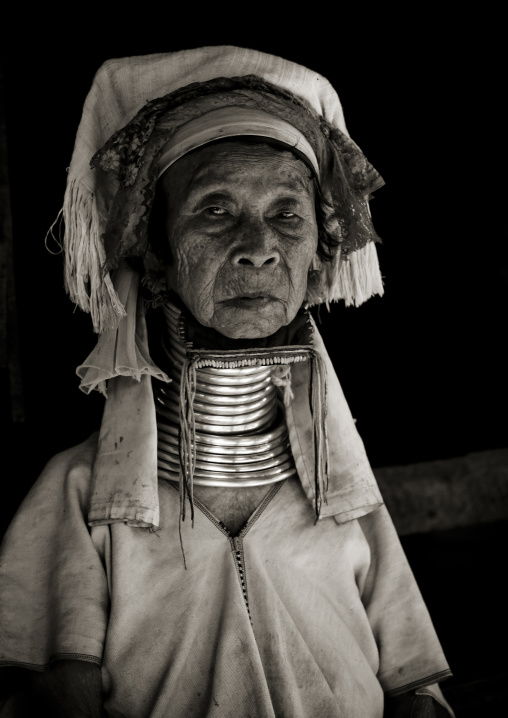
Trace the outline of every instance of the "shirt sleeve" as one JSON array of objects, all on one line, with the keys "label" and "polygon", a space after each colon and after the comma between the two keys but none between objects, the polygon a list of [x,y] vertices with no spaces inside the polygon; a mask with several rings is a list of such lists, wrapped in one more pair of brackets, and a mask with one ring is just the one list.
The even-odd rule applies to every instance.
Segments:
[{"label": "shirt sleeve", "polygon": [[97,435],[92,435],[88,441],[53,458],[48,464],[20,507],[5,536],[0,552],[0,666],[17,666],[40,671],[46,670],[52,661],[60,659],[77,659],[101,664],[109,607],[108,585],[102,561],[91,539],[86,520],[90,489],[91,471],[96,449]]},{"label": "shirt sleeve", "polygon": [[452,709],[444,698],[439,688],[438,684],[432,684],[424,687],[394,696],[386,697],[383,714],[383,718],[456,718]]},{"label": "shirt sleeve", "polygon": [[379,652],[380,660],[378,678],[385,693],[392,696],[438,682],[450,676],[451,672],[444,655],[430,617],[413,575],[386,507],[383,506],[358,520],[370,547],[371,563],[362,588],[362,598]]}]

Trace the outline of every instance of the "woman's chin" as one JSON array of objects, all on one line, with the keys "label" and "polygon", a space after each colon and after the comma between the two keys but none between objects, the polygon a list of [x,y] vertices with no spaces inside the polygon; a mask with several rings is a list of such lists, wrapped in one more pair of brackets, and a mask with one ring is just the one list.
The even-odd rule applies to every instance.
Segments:
[{"label": "woman's chin", "polygon": [[286,314],[280,305],[275,308],[269,304],[262,307],[244,306],[229,307],[216,313],[209,325],[225,336],[232,339],[255,339],[270,336],[287,323]]},{"label": "woman's chin", "polygon": [[242,325],[221,327],[213,327],[223,335],[231,339],[259,339],[267,337],[275,333],[282,325],[280,324],[267,327],[253,327],[247,324]]}]

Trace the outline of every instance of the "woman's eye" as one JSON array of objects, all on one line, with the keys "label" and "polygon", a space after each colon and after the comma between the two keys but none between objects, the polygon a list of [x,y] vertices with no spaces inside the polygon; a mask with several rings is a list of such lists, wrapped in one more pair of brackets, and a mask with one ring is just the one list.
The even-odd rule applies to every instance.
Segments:
[{"label": "woman's eye", "polygon": [[301,219],[297,213],[289,211],[280,211],[277,215],[277,220],[284,222],[290,222],[294,223],[301,220]]},{"label": "woman's eye", "polygon": [[207,213],[213,216],[219,217],[227,214],[227,210],[221,207],[217,206],[207,207]]}]

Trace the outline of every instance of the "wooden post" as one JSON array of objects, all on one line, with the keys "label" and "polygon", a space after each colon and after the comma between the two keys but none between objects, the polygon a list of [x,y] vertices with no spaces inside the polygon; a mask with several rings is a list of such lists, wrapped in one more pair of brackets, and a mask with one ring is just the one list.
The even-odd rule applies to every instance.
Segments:
[{"label": "wooden post", "polygon": [[508,519],[508,449],[497,449],[468,454],[457,458],[418,463],[410,465],[378,468],[374,471],[386,504],[399,535],[438,531]]}]

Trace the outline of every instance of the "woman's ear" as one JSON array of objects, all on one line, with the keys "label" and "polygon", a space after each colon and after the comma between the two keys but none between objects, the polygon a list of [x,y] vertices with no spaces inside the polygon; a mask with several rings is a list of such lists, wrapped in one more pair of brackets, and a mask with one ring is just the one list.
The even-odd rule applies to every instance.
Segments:
[{"label": "woman's ear", "polygon": [[143,271],[141,283],[148,291],[147,301],[154,306],[158,306],[166,301],[170,289],[168,282],[166,269],[163,261],[158,252],[153,251],[150,245],[149,245],[143,258]]},{"label": "woman's ear", "polygon": [[316,272],[320,273],[322,266],[322,261],[317,252],[317,250],[312,259],[311,264],[309,268],[309,275],[310,275]]},{"label": "woman's ear", "polygon": [[312,260],[308,270],[306,300],[311,305],[322,301],[321,297],[322,261],[316,251]]}]

